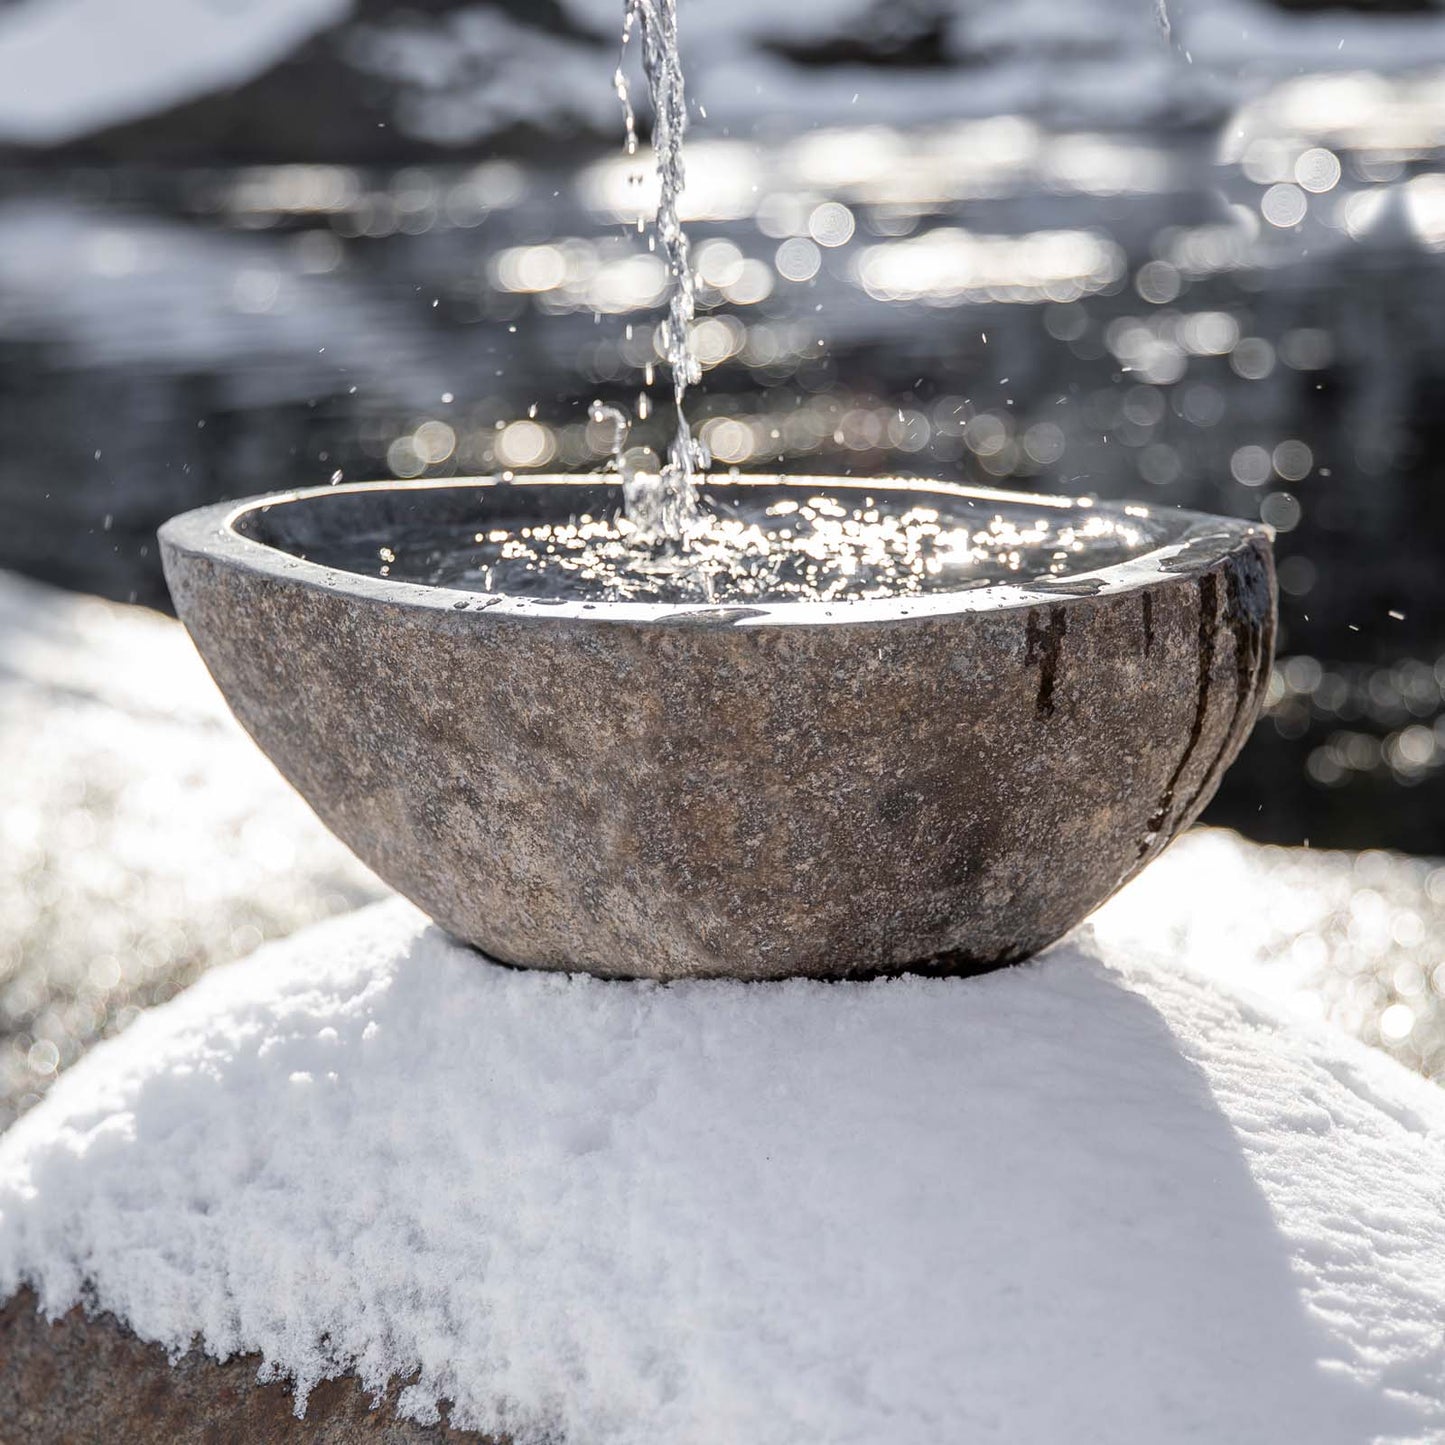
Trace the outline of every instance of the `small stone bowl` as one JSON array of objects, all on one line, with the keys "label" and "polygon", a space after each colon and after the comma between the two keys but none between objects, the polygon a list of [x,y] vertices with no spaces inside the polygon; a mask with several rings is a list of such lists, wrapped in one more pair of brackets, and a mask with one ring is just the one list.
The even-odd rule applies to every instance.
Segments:
[{"label": "small stone bowl", "polygon": [[329,827],[379,875],[457,936],[505,963],[621,977],[854,977],[914,971],[972,973],[1028,957],[1066,932],[1133,875],[1201,811],[1254,724],[1272,658],[1276,596],[1268,529],[1205,515],[910,482],[799,478],[712,479],[705,490],[720,501],[830,496],[1020,520],[1132,519],[1143,535],[1136,554],[1084,576],[891,599],[717,606],[562,602],[454,590],[336,569],[306,558],[350,539],[423,523],[466,539],[487,527],[604,514],[621,501],[615,480],[587,476],[345,485],[199,509],[168,522],[159,535],[174,605],[238,718]]}]

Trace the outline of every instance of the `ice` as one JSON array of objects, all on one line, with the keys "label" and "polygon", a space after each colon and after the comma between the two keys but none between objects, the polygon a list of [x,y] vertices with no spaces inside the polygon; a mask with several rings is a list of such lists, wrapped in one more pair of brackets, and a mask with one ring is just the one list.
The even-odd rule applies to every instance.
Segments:
[{"label": "ice", "polygon": [[214,973],[81,1061],[0,1143],[0,1295],[30,1280],[51,1312],[83,1299],[173,1350],[254,1351],[305,1392],[325,1377],[352,1370],[371,1386],[414,1373],[403,1408],[425,1421],[449,1399],[452,1424],[592,1445],[1005,1442],[1349,1442],[1435,1438],[1445,1426],[1445,1359],[1437,1305],[1445,1285],[1445,1094],[1337,1033],[1285,1024],[1272,1006],[1186,972],[1075,941],[1035,963],[974,980],[647,986],[503,969],[449,942],[404,903],[387,903],[315,929]]}]

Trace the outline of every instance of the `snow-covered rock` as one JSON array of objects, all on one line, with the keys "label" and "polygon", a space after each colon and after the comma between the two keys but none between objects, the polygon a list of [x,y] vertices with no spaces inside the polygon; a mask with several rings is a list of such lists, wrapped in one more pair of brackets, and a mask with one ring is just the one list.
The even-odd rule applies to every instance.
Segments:
[{"label": "snow-covered rock", "polygon": [[381,895],[381,886],[320,824],[234,721],[179,624],[139,608],[119,607],[0,574],[0,751],[6,778],[0,797],[0,1128],[96,1037],[133,1016],[137,1008],[170,996],[212,963],[248,953],[261,942]]},{"label": "snow-covered rock", "polygon": [[83,1300],[175,1352],[197,1340],[215,1357],[257,1350],[299,1393],[348,1371],[373,1388],[404,1375],[403,1412],[425,1421],[449,1398],[453,1425],[597,1445],[1006,1442],[1336,1442],[1437,1440],[1445,1429],[1445,1093],[1339,1034],[1287,1026],[1270,1006],[1195,975],[1070,943],[1032,964],[973,980],[647,986],[506,970],[452,944],[396,901],[332,922],[217,971],[92,1053],[0,1141],[0,1297],[29,1281],[51,1312]]}]

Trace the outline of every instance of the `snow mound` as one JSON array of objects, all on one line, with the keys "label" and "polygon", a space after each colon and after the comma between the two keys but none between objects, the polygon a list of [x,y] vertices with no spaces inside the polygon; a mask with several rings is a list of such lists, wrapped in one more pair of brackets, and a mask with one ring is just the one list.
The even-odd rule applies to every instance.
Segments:
[{"label": "snow mound", "polygon": [[0,9],[0,68],[10,79],[0,90],[0,137],[38,146],[66,141],[107,125],[155,113],[186,100],[245,82],[294,50],[301,42],[350,13],[351,0],[146,0],[138,4],[117,4],[112,0],[19,0]]},{"label": "snow mound", "polygon": [[22,1110],[101,1033],[182,987],[209,964],[249,953],[261,942],[380,896],[382,886],[325,829],[235,722],[180,625],[145,611],[62,592],[0,572],[0,752],[6,781],[0,796],[0,1129]]},{"label": "snow mound", "polygon": [[1162,966],[1181,963],[1206,974],[1218,984],[1264,992],[1293,1017],[1327,1021],[1366,1042],[1382,1046],[1407,1066],[1445,1085],[1445,968],[1441,968],[1440,943],[1445,934],[1445,862],[1374,850],[1359,853],[1257,844],[1223,829],[1195,827],[1176,840],[1166,852],[1091,916],[1092,930],[1105,948],[1127,957],[1147,956]]},{"label": "snow mound", "polygon": [[1200,980],[1102,957],[1086,941],[979,980],[649,986],[507,970],[451,943],[408,906],[392,901],[325,925],[215,972],[84,1059],[0,1141],[0,1298],[30,1281],[52,1312],[83,1299],[178,1352],[198,1338],[213,1356],[256,1350],[304,1396],[321,1378],[352,1370],[371,1386],[415,1372],[402,1408],[422,1421],[451,1399],[453,1425],[591,1445],[1006,1442],[1311,1441],[1422,1440],[1445,1428],[1445,1094],[1338,1034],[1284,1030],[1268,1008]]}]

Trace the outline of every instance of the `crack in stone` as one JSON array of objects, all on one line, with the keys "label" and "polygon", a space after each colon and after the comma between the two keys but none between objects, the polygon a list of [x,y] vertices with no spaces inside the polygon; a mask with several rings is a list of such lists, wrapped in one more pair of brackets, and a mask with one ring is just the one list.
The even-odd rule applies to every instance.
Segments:
[{"label": "crack in stone", "polygon": [[1224,619],[1233,635],[1235,650],[1236,694],[1234,712],[1217,754],[1183,811],[1187,815],[1218,777],[1232,749],[1236,746],[1249,703],[1258,693],[1262,679],[1260,675],[1271,650],[1266,646],[1265,630],[1272,624],[1272,618],[1262,623],[1256,620],[1246,596],[1243,563],[1229,567],[1226,573],[1226,595]]},{"label": "crack in stone", "polygon": [[1207,715],[1214,659],[1218,606],[1218,576],[1211,573],[1201,577],[1199,583],[1199,616],[1197,646],[1199,661],[1199,673],[1195,712],[1189,736],[1182,754],[1165,787],[1155,812],[1148,822],[1146,835],[1140,846],[1138,857],[1143,858],[1162,831],[1172,809],[1179,784],[1188,765],[1201,740]]},{"label": "crack in stone", "polygon": [[1048,626],[1041,626],[1039,609],[1029,609],[1027,622],[1025,664],[1031,666],[1037,664],[1040,670],[1039,685],[1036,702],[1036,713],[1041,718],[1051,718],[1055,711],[1054,694],[1063,641],[1067,625],[1064,607],[1051,605],[1048,609]]}]

